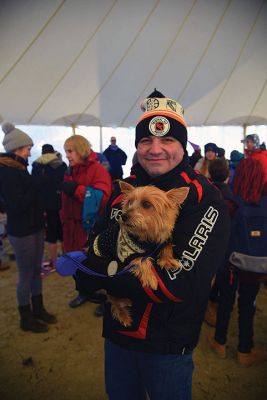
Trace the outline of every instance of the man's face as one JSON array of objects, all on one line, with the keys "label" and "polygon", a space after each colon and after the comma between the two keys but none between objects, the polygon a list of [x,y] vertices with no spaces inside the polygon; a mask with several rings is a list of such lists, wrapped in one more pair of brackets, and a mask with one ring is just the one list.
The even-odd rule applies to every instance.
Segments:
[{"label": "man's face", "polygon": [[111,144],[115,145],[116,143],[116,138],[115,137],[111,137],[111,141],[110,139],[111,143]]},{"label": "man's face", "polygon": [[253,150],[254,148],[254,144],[253,140],[249,139],[247,139],[246,142],[246,146],[249,151]]},{"label": "man's face", "polygon": [[184,150],[180,142],[174,138],[169,136],[163,137],[148,136],[141,139],[138,144],[137,149],[137,156],[140,164],[149,175],[153,177],[165,174],[171,170],[181,162],[183,158],[184,154]]}]

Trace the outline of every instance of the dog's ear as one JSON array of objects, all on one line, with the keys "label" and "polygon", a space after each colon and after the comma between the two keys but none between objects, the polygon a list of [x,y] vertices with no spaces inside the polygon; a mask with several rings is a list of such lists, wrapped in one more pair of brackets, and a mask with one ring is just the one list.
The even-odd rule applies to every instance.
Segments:
[{"label": "dog's ear", "polygon": [[134,186],[133,186],[128,183],[123,181],[119,181],[120,188],[122,193],[126,194],[126,195],[130,193],[134,188]]},{"label": "dog's ear", "polygon": [[177,188],[169,190],[166,194],[167,194],[169,200],[170,199],[175,205],[179,205],[183,203],[187,197],[190,189],[188,188],[190,187],[180,187],[182,188]]}]

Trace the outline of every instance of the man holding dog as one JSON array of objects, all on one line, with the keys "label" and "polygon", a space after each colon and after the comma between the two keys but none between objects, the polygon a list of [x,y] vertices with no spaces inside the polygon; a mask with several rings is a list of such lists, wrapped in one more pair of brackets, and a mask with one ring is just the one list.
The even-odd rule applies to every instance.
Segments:
[{"label": "man holding dog", "polygon": [[[175,188],[189,187],[189,193],[182,206],[174,228],[171,241],[175,258],[180,261],[180,268],[167,270],[156,265],[157,255],[152,255],[155,274],[159,287],[155,290],[142,286],[137,277],[127,273],[108,279],[108,294],[118,298],[130,298],[132,302],[130,310],[133,322],[131,326],[124,326],[112,317],[110,304],[106,304],[104,316],[103,333],[105,340],[105,370],[106,390],[110,400],[145,400],[147,393],[150,400],[191,400],[193,365],[192,352],[197,345],[210,290],[211,281],[224,257],[229,233],[229,221],[226,207],[217,190],[202,175],[198,174],[190,167],[186,150],[187,140],[187,130],[182,107],[174,100],[167,98],[157,91],[151,94],[142,104],[143,113],[136,127],[136,144],[138,163],[134,165],[130,177],[124,180],[134,186],[153,185],[165,191]],[[94,226],[94,236],[120,221],[122,195],[118,184],[111,197],[106,216]]]}]

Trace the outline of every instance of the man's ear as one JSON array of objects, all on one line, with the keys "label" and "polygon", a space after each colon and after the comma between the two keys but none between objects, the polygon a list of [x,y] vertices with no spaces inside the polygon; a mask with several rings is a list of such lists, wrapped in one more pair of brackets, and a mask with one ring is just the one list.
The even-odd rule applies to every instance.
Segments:
[{"label": "man's ear", "polygon": [[127,194],[129,194],[133,189],[134,191],[134,186],[133,186],[128,183],[123,181],[119,181],[120,188],[122,193]]}]

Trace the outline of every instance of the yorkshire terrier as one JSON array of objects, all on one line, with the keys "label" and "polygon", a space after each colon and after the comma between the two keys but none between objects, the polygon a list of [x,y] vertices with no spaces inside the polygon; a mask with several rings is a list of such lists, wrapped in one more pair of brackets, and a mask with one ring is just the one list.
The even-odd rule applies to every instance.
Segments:
[{"label": "yorkshire terrier", "polygon": [[[175,188],[165,192],[154,186],[134,187],[126,182],[120,181],[120,188],[125,197],[122,202],[122,213],[120,223],[120,232],[117,244],[118,256],[120,259],[120,243],[124,242],[124,253],[125,251],[125,242],[132,251],[138,253],[138,245],[134,242],[133,238],[137,238],[137,243],[146,243],[149,245],[161,246],[156,259],[157,264],[163,269],[176,269],[181,267],[180,261],[174,258],[173,253],[173,246],[170,242],[176,219],[179,215],[180,207],[188,195],[189,191],[188,187]],[[154,259],[151,257],[145,257],[141,255],[133,260],[130,264],[136,264],[130,270],[140,281],[143,287],[148,287],[156,290],[158,286],[158,282],[153,270],[153,263]],[[125,326],[130,326],[132,322],[129,308],[132,304],[130,299],[119,299],[108,295],[107,299],[112,305],[111,309],[113,317]]]}]

